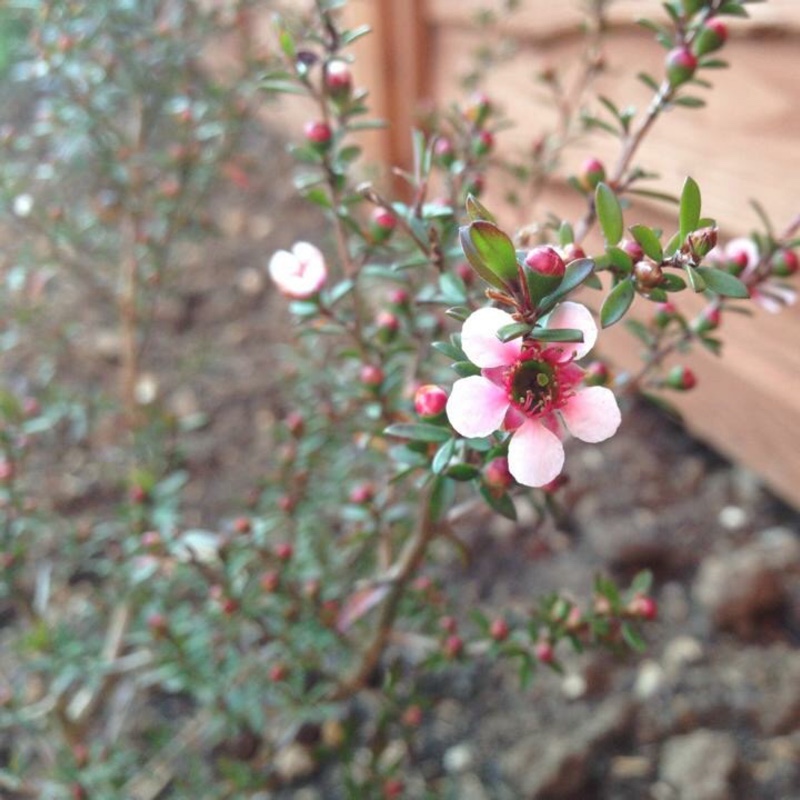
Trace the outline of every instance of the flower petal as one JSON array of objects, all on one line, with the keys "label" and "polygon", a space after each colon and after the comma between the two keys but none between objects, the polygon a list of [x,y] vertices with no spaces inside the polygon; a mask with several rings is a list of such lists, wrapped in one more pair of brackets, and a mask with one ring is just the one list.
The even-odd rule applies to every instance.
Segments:
[{"label": "flower petal", "polygon": [[558,347],[562,347],[576,358],[581,358],[589,352],[596,342],[598,333],[597,326],[589,310],[584,306],[577,303],[567,301],[562,303],[549,315],[546,325],[547,329],[577,329],[583,332],[584,341],[580,343],[573,343],[559,344]]},{"label": "flower petal", "polygon": [[621,421],[621,414],[614,394],[609,388],[597,386],[580,389],[560,410],[563,419],[571,434],[582,441],[594,443],[609,439],[617,430]]},{"label": "flower petal", "polygon": [[556,478],[562,470],[564,462],[564,449],[559,437],[549,430],[537,420],[527,420],[511,437],[508,452],[508,467],[514,478],[521,484],[533,487],[544,486]]},{"label": "flower petal", "polygon": [[482,368],[496,367],[513,363],[519,355],[522,345],[520,338],[504,343],[497,338],[497,331],[504,326],[514,322],[513,316],[497,308],[485,307],[474,312],[464,321],[461,337],[461,346],[470,361]]},{"label": "flower petal", "polygon": [[446,406],[446,412],[451,425],[460,434],[467,437],[478,437],[487,436],[500,428],[509,405],[509,401],[504,390],[482,376],[471,376],[455,381]]}]

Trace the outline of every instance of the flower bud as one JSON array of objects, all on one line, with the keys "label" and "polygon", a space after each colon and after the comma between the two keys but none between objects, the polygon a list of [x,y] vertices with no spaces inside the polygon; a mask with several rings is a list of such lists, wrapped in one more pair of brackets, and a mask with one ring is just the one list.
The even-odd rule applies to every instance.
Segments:
[{"label": "flower bud", "polygon": [[389,209],[382,207],[377,207],[372,212],[370,217],[369,228],[370,237],[374,243],[382,243],[389,239],[394,231],[397,223],[395,215]]},{"label": "flower bud", "polygon": [[562,257],[565,263],[568,264],[575,260],[586,258],[586,253],[581,246],[574,243],[569,243],[562,248]]},{"label": "flower bud", "polygon": [[348,496],[350,502],[357,505],[367,505],[374,499],[375,493],[375,488],[373,484],[369,482],[365,482],[358,484],[351,489]]},{"label": "flower bud", "polygon": [[389,304],[399,309],[405,309],[408,307],[410,300],[410,294],[404,289],[396,289],[389,292],[388,299]]},{"label": "flower bud", "polygon": [[414,405],[416,413],[421,417],[425,419],[432,419],[441,415],[445,408],[448,397],[447,393],[439,386],[431,384],[427,384],[419,387],[416,391],[414,397]]},{"label": "flower bud", "polygon": [[631,258],[634,264],[644,259],[645,255],[641,246],[637,241],[624,239],[620,244],[621,249]]},{"label": "flower bud", "polygon": [[480,92],[476,92],[470,99],[464,113],[466,118],[477,127],[480,127],[490,115],[492,111],[492,103],[488,96],[484,93]]},{"label": "flower bud", "polygon": [[663,303],[658,303],[656,312],[654,316],[654,322],[659,329],[666,327],[666,325],[677,317],[677,309],[672,302],[667,301]]},{"label": "flower bud", "polygon": [[503,618],[497,618],[492,621],[489,630],[490,637],[497,642],[502,642],[508,638],[510,631],[507,621]]},{"label": "flower bud", "polygon": [[435,161],[446,168],[452,165],[455,160],[455,154],[451,139],[441,136],[436,139],[433,149],[433,154]]},{"label": "flower bud", "polygon": [[278,590],[280,583],[280,576],[278,572],[274,570],[270,570],[262,575],[260,579],[260,585],[263,591],[268,594],[272,594]]},{"label": "flower bud", "polygon": [[609,383],[610,373],[607,365],[603,361],[594,360],[586,368],[584,378],[584,384],[588,386],[605,386]]},{"label": "flower bud", "polygon": [[650,621],[655,620],[658,615],[658,607],[656,602],[653,598],[646,595],[636,595],[628,605],[627,611],[632,615]]},{"label": "flower bud", "polygon": [[475,280],[475,273],[471,267],[467,262],[462,261],[453,266],[453,272],[469,287]]},{"label": "flower bud", "polygon": [[494,148],[494,136],[490,131],[482,130],[473,137],[472,144],[472,150],[475,156],[481,157],[488,154]]},{"label": "flower bud", "polygon": [[599,183],[605,180],[606,174],[605,168],[603,164],[599,159],[593,157],[588,159],[583,164],[579,176],[579,181],[584,188],[588,191],[593,191]]},{"label": "flower bud", "polygon": [[383,785],[383,797],[386,800],[395,800],[402,797],[405,791],[405,784],[403,780],[399,778],[388,778]]},{"label": "flower bud", "polygon": [[529,251],[525,259],[525,265],[531,270],[544,276],[562,278],[565,271],[565,264],[562,258],[554,248],[549,246],[539,246]]},{"label": "flower bud", "polygon": [[360,382],[365,386],[371,389],[378,389],[384,380],[384,374],[382,369],[376,365],[368,364],[364,364],[361,368],[359,375]]},{"label": "flower bud", "polygon": [[705,257],[716,245],[718,236],[716,227],[707,227],[694,231],[688,235],[686,243],[691,253],[694,257],[698,261]]},{"label": "flower bud", "polygon": [[330,147],[332,140],[332,131],[329,125],[323,121],[309,121],[304,127],[304,135],[307,141],[313,148],[319,152],[324,152]]},{"label": "flower bud", "polygon": [[147,617],[147,626],[154,638],[163,638],[167,633],[169,629],[169,624],[167,619],[162,613],[154,612]]},{"label": "flower bud", "polygon": [[480,173],[475,173],[469,181],[466,188],[467,192],[476,197],[480,196],[484,190],[485,186],[485,177]]},{"label": "flower bud", "polygon": [[697,383],[696,377],[692,370],[683,366],[676,366],[671,369],[666,378],[665,385],[679,391],[688,391],[695,387]]},{"label": "flower bud", "polygon": [[787,248],[783,248],[776,251],[773,255],[770,261],[770,266],[771,274],[777,277],[787,277],[792,275],[797,272],[799,267],[798,258],[794,251]]},{"label": "flower bud", "polygon": [[663,273],[661,267],[657,264],[648,260],[644,260],[635,264],[633,272],[638,289],[646,292],[657,287],[661,284],[663,277]]},{"label": "flower bud", "polygon": [[294,410],[287,414],[284,420],[287,429],[294,438],[301,438],[305,428],[305,421],[303,415],[298,411]]},{"label": "flower bud", "polygon": [[325,86],[331,97],[338,101],[346,99],[350,96],[352,89],[352,76],[349,65],[344,61],[340,59],[333,59],[325,65],[324,80]]},{"label": "flower bud", "polygon": [[395,338],[400,326],[397,316],[391,312],[386,310],[382,310],[377,315],[375,320],[376,328],[376,335],[379,341],[385,344],[390,342]]},{"label": "flower bud", "polygon": [[690,80],[693,76],[696,70],[698,63],[696,56],[685,46],[680,46],[671,50],[668,54],[665,62],[667,78],[671,88],[674,89]]},{"label": "flower bud", "polygon": [[692,323],[692,329],[699,334],[703,334],[712,331],[719,327],[721,320],[721,313],[719,308],[714,305],[708,305]]},{"label": "flower bud", "polygon": [[439,626],[442,631],[452,634],[456,632],[458,625],[457,620],[453,617],[449,615],[444,615],[439,621]]},{"label": "flower bud", "polygon": [[692,47],[694,54],[698,56],[702,56],[719,49],[723,46],[727,39],[728,33],[727,27],[724,22],[716,18],[713,18],[706,21],[698,32],[693,42]]},{"label": "flower bud", "polygon": [[288,668],[285,664],[279,663],[271,666],[268,673],[269,680],[274,683],[279,683],[284,681],[288,676]]},{"label": "flower bud", "polygon": [[275,549],[275,554],[278,559],[283,562],[289,561],[293,555],[293,547],[291,543],[285,542],[276,544]]},{"label": "flower bud", "polygon": [[442,648],[444,655],[449,659],[455,659],[463,654],[464,643],[460,636],[454,634],[447,637],[444,642]]},{"label": "flower bud", "polygon": [[706,4],[707,0],[680,0],[680,2],[684,15],[688,17],[694,16]]},{"label": "flower bud", "polygon": [[419,705],[415,704],[406,708],[402,716],[402,723],[408,727],[416,728],[422,723],[423,715],[423,710]]},{"label": "flower bud", "polygon": [[552,664],[555,659],[555,652],[552,643],[546,640],[541,640],[534,646],[534,652],[536,657],[541,663],[548,664]]},{"label": "flower bud", "polygon": [[504,490],[513,485],[514,480],[509,470],[507,457],[494,457],[484,468],[483,475],[486,485],[491,489]]}]

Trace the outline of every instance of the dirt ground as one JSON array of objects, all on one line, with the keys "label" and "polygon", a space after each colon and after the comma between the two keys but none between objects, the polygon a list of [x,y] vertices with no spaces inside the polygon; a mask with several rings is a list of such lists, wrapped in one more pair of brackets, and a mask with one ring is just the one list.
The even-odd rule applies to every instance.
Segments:
[{"label": "dirt ground", "polygon": [[[800,514],[774,499],[753,474],[721,459],[652,407],[636,403],[616,437],[595,448],[569,448],[570,483],[562,492],[568,520],[531,535],[531,527],[498,521],[465,532],[474,552],[470,566],[449,568],[446,581],[461,606],[513,611],[552,589],[571,591],[578,599],[588,596],[593,575],[602,569],[624,580],[643,567],[653,569],[661,619],[648,628],[649,648],[643,656],[565,655],[566,675],[540,671],[531,688],[521,692],[512,671],[478,664],[424,683],[430,702],[413,768],[407,777],[407,796],[463,799],[570,798],[577,800],[798,800],[800,785]],[[221,239],[181,248],[182,275],[159,306],[146,365],[166,406],[179,417],[198,421],[185,441],[185,465],[192,477],[185,500],[188,525],[210,525],[239,512],[269,464],[272,420],[285,409],[274,407],[276,349],[292,335],[283,301],[275,296],[263,269],[271,252],[301,238],[324,241],[318,217],[293,195],[282,141],[270,133],[252,132],[248,149],[257,154],[249,190],[226,186],[216,198]],[[91,515],[107,491],[86,447],[61,454],[69,469],[52,479],[53,506],[66,515]],[[88,382],[108,382],[116,359],[113,331],[98,337],[96,332],[59,354],[62,369],[70,366]],[[327,768],[287,786],[281,798],[339,798],[337,769]]]}]

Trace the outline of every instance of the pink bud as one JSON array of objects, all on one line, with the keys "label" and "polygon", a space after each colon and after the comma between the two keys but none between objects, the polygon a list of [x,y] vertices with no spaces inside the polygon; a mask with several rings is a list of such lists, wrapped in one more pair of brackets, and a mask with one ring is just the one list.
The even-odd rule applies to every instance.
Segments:
[{"label": "pink bud", "polygon": [[444,410],[447,402],[448,396],[444,390],[437,385],[427,384],[418,388],[414,396],[414,405],[416,413],[421,417],[428,419],[438,417]]},{"label": "pink bud", "polygon": [[554,648],[550,642],[545,640],[541,640],[535,645],[534,652],[536,657],[541,663],[548,664],[553,663],[555,656]]},{"label": "pink bud", "polygon": [[498,642],[503,641],[508,638],[510,631],[509,626],[506,620],[502,618],[493,619],[489,629],[489,633],[492,639]]},{"label": "pink bud", "polygon": [[389,292],[388,301],[391,305],[401,308],[403,308],[407,306],[410,300],[410,295],[405,289],[396,289]]},{"label": "pink bud", "polygon": [[562,248],[562,256],[565,263],[568,264],[574,260],[586,258],[586,253],[581,246],[574,243],[570,243]]},{"label": "pink bud", "polygon": [[285,562],[290,560],[294,554],[292,543],[284,542],[282,543],[278,543],[275,547],[275,556],[281,561]]},{"label": "pink bud", "polygon": [[442,136],[437,138],[433,148],[433,154],[437,161],[441,163],[444,167],[448,167],[455,161],[455,155],[452,143],[449,138]]},{"label": "pink bud", "polygon": [[457,629],[457,622],[455,618],[449,615],[447,615],[442,617],[439,621],[439,627],[444,631],[448,633],[454,633]]},{"label": "pink bud", "polygon": [[692,326],[697,333],[705,333],[718,328],[721,322],[721,313],[719,308],[714,305],[710,305],[705,308],[694,322]]},{"label": "pink bud", "polygon": [[477,156],[482,156],[487,154],[494,148],[494,137],[492,133],[486,130],[482,130],[473,138],[472,147],[473,153]]},{"label": "pink bud", "polygon": [[293,247],[291,252],[280,250],[275,253],[270,260],[268,268],[271,278],[281,292],[286,296],[297,299],[307,299],[316,295],[325,283],[327,276],[327,269],[323,255],[316,247],[306,242],[297,242]]},{"label": "pink bud", "polygon": [[274,570],[266,572],[261,576],[260,585],[264,592],[271,594],[278,590],[280,583],[280,576],[278,572]]},{"label": "pink bud", "polygon": [[370,364],[366,364],[361,367],[359,376],[361,383],[366,386],[372,388],[376,388],[380,386],[384,379],[384,375],[383,371],[380,367]]},{"label": "pink bud", "polygon": [[797,272],[799,267],[798,258],[794,251],[787,248],[782,248],[775,252],[770,261],[771,273],[778,277],[787,277],[792,275]]},{"label": "pink bud", "polygon": [[671,50],[668,54],[665,62],[667,77],[671,88],[676,88],[691,79],[694,74],[698,64],[696,56],[685,46],[680,46]]},{"label": "pink bud", "polygon": [[371,237],[374,242],[381,243],[387,240],[391,235],[395,229],[397,222],[395,215],[389,209],[382,207],[377,207],[371,212],[369,227]]},{"label": "pink bud", "polygon": [[607,365],[603,361],[594,360],[586,368],[584,379],[584,383],[589,386],[604,386],[608,384],[610,377],[610,373]]},{"label": "pink bud", "polygon": [[327,63],[325,70],[325,86],[332,96],[338,99],[348,96],[352,89],[352,76],[349,65],[344,61],[340,59],[335,59]]},{"label": "pink bud", "polygon": [[490,488],[503,490],[514,484],[514,480],[509,470],[507,457],[496,457],[486,464],[483,474],[485,482]]},{"label": "pink bud", "polygon": [[649,621],[655,620],[658,615],[658,607],[656,602],[653,598],[646,595],[636,595],[628,605],[628,612],[633,615]]},{"label": "pink bud", "polygon": [[450,659],[456,659],[463,653],[464,643],[462,639],[457,635],[454,634],[447,637],[443,645],[443,651],[446,657]]},{"label": "pink bud", "polygon": [[318,149],[326,149],[330,144],[332,140],[332,131],[329,125],[323,121],[310,121],[304,125],[304,135],[307,141]]},{"label": "pink bud", "polygon": [[529,251],[525,259],[525,265],[533,271],[546,276],[563,277],[565,270],[565,265],[563,260],[556,250],[549,246],[540,246]]},{"label": "pink bud", "polygon": [[620,244],[621,249],[631,258],[634,263],[641,261],[644,257],[644,252],[640,244],[634,240],[630,240],[624,239]]},{"label": "pink bud", "polygon": [[706,21],[697,33],[692,45],[693,51],[698,57],[719,49],[723,46],[728,37],[728,29],[724,22],[715,17]]},{"label": "pink bud", "polygon": [[697,383],[696,377],[692,370],[686,367],[680,366],[675,366],[668,374],[665,383],[668,386],[679,391],[688,391],[695,387]]},{"label": "pink bud", "polygon": [[581,169],[579,180],[582,186],[589,191],[594,190],[599,183],[605,180],[606,176],[605,168],[602,162],[595,157],[591,157],[584,162]]},{"label": "pink bud", "polygon": [[400,322],[395,314],[386,310],[382,310],[377,314],[375,322],[377,330],[377,335],[380,341],[387,343],[394,339],[397,332],[400,326]]},{"label": "pink bud", "polygon": [[369,503],[374,499],[375,493],[375,488],[373,484],[368,482],[364,482],[353,487],[349,493],[349,501],[354,504],[359,505],[365,505]]},{"label": "pink bud", "polygon": [[298,411],[295,410],[288,413],[285,418],[284,422],[290,434],[296,438],[300,438],[303,434],[305,427],[305,421],[303,415]]}]

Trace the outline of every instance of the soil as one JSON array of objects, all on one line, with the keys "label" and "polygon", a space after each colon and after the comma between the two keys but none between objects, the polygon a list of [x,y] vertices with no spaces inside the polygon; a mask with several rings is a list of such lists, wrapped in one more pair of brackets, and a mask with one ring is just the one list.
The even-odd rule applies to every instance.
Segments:
[{"label": "soil", "polygon": [[[566,590],[585,602],[595,574],[603,570],[624,581],[644,567],[653,570],[660,620],[647,627],[648,650],[642,655],[622,657],[598,652],[578,656],[563,652],[564,675],[540,669],[531,687],[522,691],[512,670],[475,664],[423,682],[429,702],[411,772],[405,776],[407,797],[448,797],[464,800],[530,798],[697,800],[797,800],[800,788],[800,515],[771,496],[755,475],[722,459],[653,407],[634,403],[617,437],[595,448],[569,447],[570,481],[561,494],[567,517],[532,534],[530,514],[517,526],[499,520],[463,531],[473,552],[469,566],[449,566],[446,580],[460,607],[514,612],[550,590]],[[284,409],[275,406],[276,349],[292,335],[284,301],[275,296],[263,270],[270,253],[301,238],[320,239],[318,216],[292,194],[289,162],[277,135],[253,130],[248,151],[268,155],[252,161],[249,188],[221,187],[213,206],[222,237],[201,245],[186,245],[179,254],[184,267],[157,312],[145,366],[155,382],[157,396],[174,415],[196,426],[184,441],[185,466],[191,476],[185,498],[187,525],[210,526],[241,511],[270,461],[272,422]],[[88,518],[119,495],[92,466],[93,450],[77,443],[60,454],[67,471],[45,473],[56,510],[74,520]],[[82,335],[58,354],[59,371],[70,371],[79,386],[109,388],[117,351],[110,320],[93,311]],[[337,798],[340,772],[329,766],[289,785],[276,796],[288,798]],[[76,309],[66,294],[57,313],[68,319]]]}]

